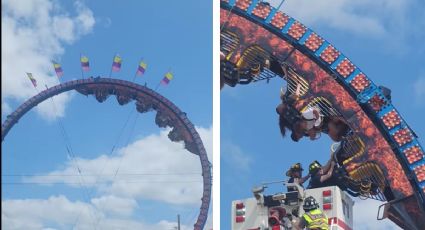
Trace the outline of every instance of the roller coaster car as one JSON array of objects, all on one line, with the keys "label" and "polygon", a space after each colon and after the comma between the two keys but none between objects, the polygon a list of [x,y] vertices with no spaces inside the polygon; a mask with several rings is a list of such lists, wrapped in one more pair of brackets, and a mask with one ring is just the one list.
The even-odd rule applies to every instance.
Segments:
[{"label": "roller coaster car", "polygon": [[157,113],[155,118],[155,122],[159,127],[164,128],[168,126],[170,126],[171,122],[171,118],[166,114],[165,114],[158,112]]},{"label": "roller coaster car", "polygon": [[124,105],[130,102],[132,98],[127,95],[123,94],[117,94],[116,99],[117,97],[117,100],[120,105]]},{"label": "roller coaster car", "polygon": [[178,128],[175,127],[169,132],[168,137],[169,137],[171,141],[176,142],[178,142],[184,140],[184,138],[180,131],[179,132]]},{"label": "roller coaster car", "polygon": [[[365,147],[363,141],[351,131],[340,143],[336,143],[331,147],[333,160],[337,163],[333,173],[337,181],[342,183],[338,186],[342,189],[346,191],[353,196],[369,197],[374,199],[383,200],[383,196],[390,200],[394,197],[390,189],[389,188],[382,172],[377,164],[372,162],[365,162],[355,169],[348,173],[345,167],[345,164],[354,158],[359,157],[365,153]],[[338,147],[334,149],[337,144]]]},{"label": "roller coaster car", "polygon": [[[338,149],[336,149],[334,156],[334,161],[338,163],[339,167],[335,167],[333,173],[332,179],[328,181],[327,185],[332,185],[337,186],[351,195],[355,197],[361,196],[365,197],[367,196],[379,194],[379,186],[383,187],[382,183],[378,183],[370,179],[371,175],[367,176],[367,175],[357,178],[352,178],[347,172],[344,167],[344,162],[354,156],[358,156],[364,152],[364,146],[361,140],[358,140],[350,128],[345,122],[342,117],[337,116],[337,111],[332,112],[327,111],[325,114],[330,116],[324,116],[321,128],[314,131],[327,133],[334,141],[342,141]],[[275,109],[279,115],[279,125],[284,136],[286,127],[292,131],[291,136],[292,140],[297,141],[305,136],[310,136],[310,135],[302,124],[304,121],[302,114],[293,106],[296,99],[287,92],[282,97],[282,103]],[[312,106],[324,107],[323,106],[323,100],[321,106],[319,106],[317,100],[308,104]]]},{"label": "roller coaster car", "polygon": [[361,180],[356,180],[350,177],[346,171],[343,167],[335,167],[331,179],[331,183],[325,186],[338,186],[341,190],[345,191],[349,194],[354,197],[366,197],[370,195],[376,195],[378,192],[378,185],[370,180],[370,178],[364,178]]},{"label": "roller coaster car", "polygon": [[107,91],[103,89],[98,89],[100,90],[96,90],[95,93],[95,97],[97,101],[101,103],[102,102],[103,102],[108,98],[109,94],[109,92],[107,92]]},{"label": "roller coaster car", "polygon": [[138,99],[137,98],[136,107],[137,111],[141,113],[144,113],[149,111],[153,109],[153,105],[150,101],[146,100],[145,100],[142,98]]},{"label": "roller coaster car", "polygon": [[254,81],[269,79],[277,75],[269,68],[273,67],[278,72],[280,68],[276,60],[271,60],[274,58],[269,53],[258,45],[254,45],[246,48],[239,59],[236,64],[230,61],[229,58],[237,47],[238,41],[233,32],[226,31],[221,34],[221,77],[224,79],[224,83],[232,87],[236,86],[238,84],[248,84]]},{"label": "roller coaster car", "polygon": [[331,138],[333,140],[337,142],[341,141],[346,134],[351,130],[347,124],[342,117],[333,115],[327,116],[323,113],[319,116],[323,116],[322,122],[319,126],[311,128],[307,128],[306,122],[309,121],[303,117],[302,112],[298,111],[294,106],[295,101],[295,97],[287,92],[282,97],[281,95],[282,103],[275,109],[279,116],[279,124],[282,135],[285,136],[286,130],[287,129],[291,130],[291,139],[296,142],[305,136],[313,140],[317,139],[320,135],[321,132],[328,134]]},{"label": "roller coaster car", "polygon": [[222,60],[220,65],[221,71],[220,73],[223,79],[224,79],[224,83],[232,87],[234,87],[238,84],[242,84],[244,85],[248,84],[253,81],[253,76],[259,74],[261,71],[261,66],[258,64],[251,66],[253,67],[245,68],[241,69],[237,68],[235,64],[226,60]]}]

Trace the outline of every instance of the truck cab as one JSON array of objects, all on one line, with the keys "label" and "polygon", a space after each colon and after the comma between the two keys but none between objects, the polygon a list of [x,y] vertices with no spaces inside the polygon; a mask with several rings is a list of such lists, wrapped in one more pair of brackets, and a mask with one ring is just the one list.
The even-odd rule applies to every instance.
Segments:
[{"label": "truck cab", "polygon": [[296,191],[278,193],[271,195],[264,195],[265,185],[256,187],[252,190],[254,197],[240,200],[236,200],[232,202],[232,230],[282,230],[297,229],[293,227],[298,223],[299,219],[304,213],[302,206],[305,198],[309,196],[313,196],[319,204],[321,210],[328,216],[329,229],[334,230],[353,230],[353,209],[354,201],[344,192],[340,188],[336,186],[325,187],[305,190],[296,183],[286,183],[286,186]]}]

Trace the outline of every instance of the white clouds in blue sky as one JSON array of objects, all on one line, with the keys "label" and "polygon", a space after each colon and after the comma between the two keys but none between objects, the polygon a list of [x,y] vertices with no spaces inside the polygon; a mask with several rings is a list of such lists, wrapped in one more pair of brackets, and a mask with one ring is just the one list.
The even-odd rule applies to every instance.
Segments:
[{"label": "white clouds in blue sky", "polygon": [[[293,1],[295,0],[286,0],[281,9],[310,27],[320,26],[325,27],[339,31],[349,33],[370,39],[379,39],[385,36],[391,36],[395,44],[402,42],[406,42],[410,35],[425,37],[425,31],[417,31],[418,25],[425,23],[425,16],[417,11],[420,6],[417,1],[401,0],[376,0],[372,1],[366,0],[359,0],[355,1],[349,0],[323,0],[319,1],[303,0]],[[413,24],[407,19],[410,14],[414,14],[418,23]],[[278,0],[271,0],[272,5],[276,6],[282,1]]]},{"label": "white clouds in blue sky", "polygon": [[[103,155],[93,159],[89,159],[77,158],[76,161],[69,161],[65,163],[66,167],[60,170],[54,170],[47,174],[51,177],[46,179],[46,176],[37,176],[24,178],[24,182],[41,183],[64,183],[74,187],[81,187],[80,181],[80,177],[58,176],[53,175],[78,175],[76,163],[81,170],[83,175],[87,175],[82,178],[87,187],[92,187],[96,189],[98,193],[110,194],[121,197],[125,197],[155,200],[172,204],[200,204],[200,199],[202,196],[202,181],[199,157],[193,154],[189,154],[184,148],[182,143],[176,143],[169,141],[167,135],[169,130],[159,132],[161,134],[153,134],[134,142],[119,150],[117,155],[113,156],[107,156]],[[137,172],[154,173],[170,173],[171,175],[160,177],[147,177],[141,180],[140,177],[124,177],[119,175],[121,173],[139,173]],[[212,150],[211,145],[212,133],[212,129],[198,128],[209,154]],[[183,179],[179,172],[192,172],[198,174],[192,175],[185,175]],[[172,182],[195,181],[192,183],[174,183]],[[113,177],[118,168],[118,176]],[[137,181],[142,183],[126,183]],[[108,176],[96,176],[100,174]],[[211,153],[208,158],[211,159]]]},{"label": "white clouds in blue sky", "polygon": [[[74,13],[67,12],[57,1],[45,0],[30,1],[16,0],[7,0],[2,2],[2,67],[2,90],[2,105],[10,106],[10,102],[21,103],[36,93],[30,82],[27,78],[25,72],[31,72],[37,80],[39,90],[45,90],[44,85],[52,86],[57,84],[58,80],[55,76],[51,61],[59,58],[64,52],[64,45],[72,43],[89,33],[92,32],[95,22],[92,11],[85,6],[82,2],[78,1],[74,2]],[[65,105],[70,99],[70,93],[64,93],[55,98],[57,109],[56,114],[52,107],[43,103],[37,107],[37,111],[46,119],[64,116]],[[2,114],[8,112],[3,109]]]},{"label": "white clouds in blue sky", "polygon": [[[73,202],[64,196],[60,195],[58,196],[52,196],[47,199],[30,199],[10,200],[2,201],[2,229],[8,230],[17,229],[77,229],[86,230],[98,229],[113,230],[117,229],[130,230],[136,229],[153,230],[161,229],[166,230],[173,229],[177,223],[164,220],[154,224],[148,224],[141,221],[114,215],[108,215],[109,210],[96,208],[98,201],[93,199],[91,203],[84,203],[79,201]],[[120,200],[116,205],[121,208],[120,211],[128,212],[133,207],[124,207],[127,201]],[[192,229],[192,226],[183,225],[181,229],[186,230]]]},{"label": "white clouds in blue sky", "polygon": [[[202,178],[199,157],[185,150],[182,143],[175,143],[170,141],[167,136],[169,130],[164,130],[157,134],[153,134],[138,140],[119,150],[117,156],[100,156],[93,159],[78,158],[77,163],[81,170],[83,175],[92,175],[82,177],[56,176],[51,175],[78,175],[74,164],[69,161],[57,166],[62,170],[53,170],[49,173],[50,177],[35,176],[24,179],[25,182],[32,182],[63,183],[82,189],[94,189],[95,193],[91,192],[90,201],[72,201],[64,195],[51,196],[46,199],[15,199],[2,201],[2,227],[11,226],[5,229],[30,229],[46,227],[52,227],[49,223],[67,228],[77,223],[78,229],[93,229],[93,221],[101,229],[116,229],[119,225],[120,229],[172,229],[176,223],[162,221],[152,226],[132,218],[136,208],[144,206],[144,200],[153,200],[164,204],[157,206],[177,205],[191,208],[200,206],[202,194]],[[212,159],[212,127],[207,128],[199,127],[197,129],[202,139],[210,160]],[[156,177],[120,177],[119,173],[136,173],[139,172],[171,174],[166,176]],[[179,172],[199,172],[195,175],[172,175]],[[83,188],[77,183],[79,179],[92,185]],[[149,183],[126,183],[129,181],[144,181]],[[186,181],[198,181],[195,183],[172,183]],[[118,176],[114,178],[113,175],[119,167]],[[108,174],[104,177],[94,176],[97,174]],[[191,226],[184,226],[183,229],[191,229]]]},{"label": "white clouds in blue sky", "polygon": [[134,209],[138,207],[138,204],[136,200],[131,198],[125,198],[119,197],[112,195],[107,195],[99,197],[91,199],[91,203],[94,204],[97,209],[102,211],[111,215],[126,216],[130,216],[134,210]]}]

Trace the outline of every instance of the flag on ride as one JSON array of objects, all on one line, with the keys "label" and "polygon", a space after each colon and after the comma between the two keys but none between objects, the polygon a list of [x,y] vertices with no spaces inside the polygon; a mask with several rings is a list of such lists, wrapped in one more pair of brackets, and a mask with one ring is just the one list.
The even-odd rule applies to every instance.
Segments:
[{"label": "flag on ride", "polygon": [[32,73],[26,73],[28,77],[31,81],[34,87],[37,87],[37,82],[35,78],[33,77]]},{"label": "flag on ride", "polygon": [[63,72],[62,68],[60,64],[54,61],[52,61],[53,63],[54,68],[57,75],[57,77],[59,77],[63,76]]},{"label": "flag on ride", "polygon": [[89,65],[89,61],[88,57],[85,56],[81,56],[80,60],[82,69],[87,72],[88,71],[90,70]]},{"label": "flag on ride", "polygon": [[122,62],[122,58],[118,55],[115,55],[114,60],[113,58],[112,71],[116,72],[120,71]]},{"label": "flag on ride", "polygon": [[161,81],[161,84],[166,85],[170,84],[169,83],[173,78],[173,74],[170,72],[168,72]]},{"label": "flag on ride", "polygon": [[147,67],[147,64],[145,62],[141,61],[139,65],[136,73],[138,75],[140,75],[144,74]]}]

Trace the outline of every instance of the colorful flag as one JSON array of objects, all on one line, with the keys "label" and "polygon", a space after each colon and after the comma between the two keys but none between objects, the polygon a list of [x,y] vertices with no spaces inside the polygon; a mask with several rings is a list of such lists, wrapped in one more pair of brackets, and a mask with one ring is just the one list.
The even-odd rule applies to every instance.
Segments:
[{"label": "colorful flag", "polygon": [[141,75],[145,73],[147,66],[147,64],[145,62],[141,61],[138,67],[138,69],[136,73],[137,75]]},{"label": "colorful flag", "polygon": [[53,65],[56,73],[58,77],[59,77],[63,76],[63,72],[62,68],[60,64],[54,61],[53,60]]},{"label": "colorful flag", "polygon": [[116,72],[120,71],[121,67],[122,61],[121,57],[119,55],[115,55],[114,60],[113,58],[112,71]]},{"label": "colorful flag", "polygon": [[34,87],[37,87],[37,82],[35,78],[33,77],[32,73],[27,73],[28,78],[30,79]]},{"label": "colorful flag", "polygon": [[89,65],[89,61],[88,57],[84,56],[83,57],[82,55],[80,60],[82,69],[87,72],[88,71],[90,70]]},{"label": "colorful flag", "polygon": [[169,83],[173,78],[173,74],[170,72],[168,72],[161,81],[161,84],[166,85],[170,84]]}]

